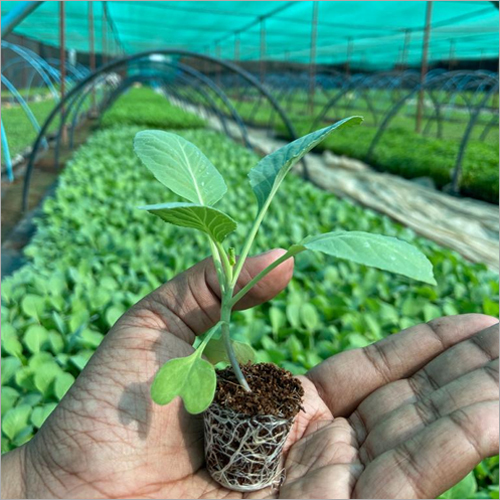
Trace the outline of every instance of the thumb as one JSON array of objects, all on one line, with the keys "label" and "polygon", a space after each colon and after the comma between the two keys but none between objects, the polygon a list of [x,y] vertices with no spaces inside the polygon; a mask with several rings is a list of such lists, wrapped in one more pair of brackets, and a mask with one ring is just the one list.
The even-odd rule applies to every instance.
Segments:
[{"label": "thumb", "polygon": [[[156,322],[156,329],[166,330],[192,344],[196,335],[202,334],[217,323],[220,318],[221,296],[220,287],[212,259],[207,258],[174,278],[151,293],[134,306],[126,315],[130,325],[130,319],[134,317],[134,326],[152,328],[151,319]],[[252,288],[238,303],[235,308],[241,310],[255,306],[271,299],[286,287],[293,274],[293,259],[291,258],[278,266]],[[286,252],[282,249],[274,249],[263,254],[247,259],[238,279],[235,292],[239,290],[261,271],[271,264]],[[141,324],[142,320],[148,324]]]}]

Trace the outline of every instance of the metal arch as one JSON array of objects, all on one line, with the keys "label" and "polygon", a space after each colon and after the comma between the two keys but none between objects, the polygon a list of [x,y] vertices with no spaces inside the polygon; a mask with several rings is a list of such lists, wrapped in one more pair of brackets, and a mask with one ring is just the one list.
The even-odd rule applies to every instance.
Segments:
[{"label": "metal arch", "polygon": [[[66,61],[65,65],[66,71],[73,74],[77,80],[82,78],[89,74],[89,70],[83,66],[81,67],[74,65],[70,64]],[[60,72],[59,68],[60,64],[60,60],[55,58],[49,58],[45,60],[49,65],[55,69]]]},{"label": "metal arch", "polygon": [[104,81],[106,81],[106,75],[102,75],[84,89],[80,94],[76,94],[67,107],[65,108],[60,120],[58,132],[56,138],[56,143],[54,151],[54,163],[57,169],[59,165],[60,147],[62,133],[67,120],[70,116],[74,105],[78,103],[76,111],[74,115],[73,124],[77,119],[78,115],[78,111],[88,94]]},{"label": "metal arch", "polygon": [[[67,103],[71,99],[84,87],[102,73],[108,72],[128,63],[149,57],[154,54],[165,55],[175,55],[210,61],[220,65],[233,72],[238,74],[245,80],[255,86],[260,93],[266,96],[271,104],[275,108],[285,124],[292,138],[296,139],[296,133],[294,128],[290,121],[281,107],[270,93],[249,73],[236,65],[228,61],[220,60],[214,57],[185,50],[163,49],[159,49],[135,54],[112,61],[102,66],[79,82],[61,99],[51,112],[42,126],[40,131],[33,145],[32,151],[28,161],[24,182],[23,193],[23,210],[27,210],[28,193],[35,160],[40,145],[41,139],[46,132],[55,117]],[[307,168],[304,162],[304,169],[303,173],[305,178],[308,178]]]},{"label": "metal arch", "polygon": [[47,68],[43,68],[39,60],[36,60],[28,51],[6,41],[2,40],[1,43],[2,48],[7,48],[11,50],[16,53],[30,63],[40,75],[49,88],[55,99],[57,101],[59,100],[59,96],[46,71]]},{"label": "metal arch", "polygon": [[494,84],[484,97],[480,104],[476,108],[470,119],[461,141],[458,155],[452,177],[452,191],[458,194],[460,186],[459,187],[462,168],[462,163],[465,153],[472,131],[483,108],[483,104],[487,102],[493,94],[497,93],[499,88],[498,80],[495,86]]},{"label": "metal arch", "polygon": [[[227,126],[225,115],[220,110],[214,98],[203,88],[202,83],[204,83],[211,88],[211,84],[215,85],[213,91],[218,95],[217,88],[225,98],[224,92],[216,86],[214,82],[208,78],[204,81],[205,76],[201,74],[197,75],[192,74],[193,78],[195,78],[195,87],[200,94],[206,99],[209,105],[209,111],[216,115],[221,123],[224,132],[227,136],[231,136],[231,135]],[[184,74],[179,74],[175,76],[182,79],[190,84],[191,82]],[[186,69],[193,69],[180,63],[179,62],[179,67]],[[246,127],[242,134],[243,137],[246,133]],[[195,99],[192,102],[197,105],[197,100]],[[190,74],[187,70],[186,73]],[[182,97],[181,100],[186,98]],[[233,111],[237,114],[236,110]],[[200,76],[204,79],[199,78]]]},{"label": "metal arch", "polygon": [[[484,104],[480,103],[485,90],[490,86],[498,82],[498,76],[494,73],[479,71],[461,71],[442,72],[435,78],[430,80],[429,84],[431,88],[426,90],[431,99],[435,98],[435,103],[436,113],[428,118],[428,122],[424,130],[424,134],[427,132],[432,120],[436,117],[438,121],[438,137],[442,136],[441,131],[446,114],[454,112],[455,107],[449,105],[454,104],[459,95],[465,103],[465,106],[469,114],[469,121],[478,106],[484,109]],[[444,103],[444,98],[439,99],[439,93],[436,98],[433,92],[438,92],[446,93],[447,99],[445,104],[449,110],[443,115],[441,115],[441,108]],[[459,106],[460,110],[464,106]]]},{"label": "metal arch", "polygon": [[[40,130],[40,126],[34,115],[24,99],[23,98],[12,83],[2,74],[1,77],[1,83],[6,86],[8,90],[12,93],[14,97],[19,103],[27,116],[33,127],[38,133]],[[1,130],[5,161],[8,179],[12,182],[14,180],[14,176],[12,166],[12,160],[6,132],[2,121]],[[47,148],[47,143],[45,139],[42,140],[42,147]]]},{"label": "metal arch", "polygon": [[2,40],[1,44],[3,48],[9,49],[16,53],[28,61],[33,64],[34,63],[40,67],[48,74],[57,81],[60,81],[60,76],[57,70],[50,65],[42,58],[36,53],[28,48],[13,44],[4,40]]},{"label": "metal arch", "polygon": [[1,36],[4,37],[10,33],[11,33],[13,29],[44,2],[38,1],[27,1],[25,2],[21,2],[17,5],[7,14],[3,18],[1,24]]},{"label": "metal arch", "polygon": [[[252,146],[248,138],[248,133],[245,125],[241,117],[230,101],[227,97],[223,90],[210,79],[195,69],[181,63],[174,63],[167,61],[154,61],[154,65],[162,65],[170,67],[173,69],[178,69],[188,74],[208,87],[222,100],[227,107],[233,119],[238,125],[240,129],[242,138],[246,147],[252,150]],[[225,119],[222,119],[222,125],[225,132],[230,136]],[[208,93],[204,97],[208,97],[209,101],[213,103],[215,111],[218,109],[214,101]],[[220,118],[222,115],[217,112]],[[179,73],[176,77],[181,77]]]},{"label": "metal arch", "polygon": [[[188,74],[189,74],[209,87],[224,103],[229,110],[232,117],[238,125],[242,133],[242,136],[245,146],[250,149],[254,149],[253,148],[248,138],[248,132],[244,122],[234,106],[232,104],[223,90],[211,79],[207,77],[200,72],[182,63],[177,63],[177,67]],[[162,62],[162,64],[173,65],[173,63]]]},{"label": "metal arch", "polygon": [[443,91],[448,91],[453,85],[458,89],[463,90],[467,80],[462,80],[463,77],[470,78],[477,76],[470,72],[461,71],[455,72],[440,72],[436,76],[426,79],[422,87],[420,83],[398,101],[385,117],[371,143],[366,156],[367,160],[371,159],[373,151],[387,127],[389,123],[399,111],[406,101],[413,97],[416,93],[422,89],[430,95],[430,90],[434,88]]},{"label": "metal arch", "polygon": [[[36,76],[40,77],[42,76],[35,66],[31,62],[26,59],[22,57],[18,57],[11,60],[6,64],[2,68],[2,74],[7,74],[9,70],[12,70],[12,79],[15,79],[18,74],[26,68],[29,68],[30,71],[25,89],[27,89],[26,96],[26,100],[28,100],[30,96],[32,84]],[[19,66],[21,67],[14,69],[14,66]],[[46,83],[45,81],[42,77],[42,81]],[[52,97],[53,95],[51,91]]]},{"label": "metal arch", "polygon": [[[84,103],[90,92],[103,82],[106,83],[107,75],[103,75],[102,79],[97,79],[94,85],[89,85],[84,91],[80,93],[76,106],[73,112],[73,117],[70,131],[69,140],[69,145],[71,149],[73,149],[74,139],[74,132],[78,118],[80,109]],[[55,161],[56,167],[59,163],[60,134],[58,134],[55,151]],[[71,110],[68,110],[68,118],[69,118]]]},{"label": "metal arch", "polygon": [[369,163],[372,159],[373,151],[387,128],[388,125],[407,101],[415,95],[421,88],[425,88],[425,84],[423,85],[419,84],[411,90],[396,103],[391,110],[387,113],[382,122],[378,128],[376,133],[371,142],[366,155],[366,159]]},{"label": "metal arch", "polygon": [[479,138],[480,141],[485,141],[491,129],[496,125],[498,126],[499,121],[499,117],[497,113],[492,116],[492,118],[490,121],[485,127]]},{"label": "metal arch", "polygon": [[[147,83],[156,80],[161,81],[164,85],[168,87],[168,83],[165,76],[159,72],[155,74],[145,75],[135,75],[124,81],[122,83],[108,98],[106,102],[101,109],[101,119],[103,113],[110,107],[111,107],[118,97],[128,89],[134,82],[142,82]],[[224,130],[229,134],[223,115],[219,112],[212,97],[198,84],[196,90],[204,96],[212,105],[211,112],[215,112],[220,120]],[[176,75],[187,83],[191,83],[184,75]],[[187,98],[184,96],[175,96],[181,101]],[[175,90],[173,92],[175,95]]]},{"label": "metal arch", "polygon": [[429,92],[434,87],[438,90],[444,90],[449,91],[450,87],[455,87],[455,92],[466,90],[468,86],[477,82],[483,82],[485,77],[489,78],[489,83],[493,83],[491,88],[481,102],[475,106],[465,132],[462,138],[453,173],[453,190],[458,193],[458,187],[461,170],[461,165],[463,158],[470,136],[480,114],[484,109],[484,105],[498,89],[498,79],[491,75],[482,75],[477,72],[473,74],[470,72],[459,71],[450,73],[441,73],[436,76],[425,81],[422,87],[420,84],[398,101],[385,117],[373,139],[366,155],[366,160],[369,162],[372,158],[374,148],[380,140],[389,123],[399,111],[406,101],[415,95],[423,87],[424,91]]},{"label": "metal arch", "polygon": [[[316,117],[313,122],[310,129],[312,131],[319,127],[320,124],[324,121],[327,114],[333,106],[349,92],[355,91],[359,91],[364,88],[365,83],[370,80],[373,76],[358,75],[360,76],[354,76],[346,81],[346,85],[341,88],[338,93],[331,98],[325,105]],[[371,103],[363,93],[363,100],[365,101],[370,112],[373,116],[375,123],[377,122],[376,116]]]},{"label": "metal arch", "polygon": [[[127,91],[130,86],[137,82],[147,83],[159,80],[164,86],[169,87],[168,83],[164,75],[160,74],[152,74],[150,75],[135,75],[124,81],[122,83],[108,98],[106,102],[101,109],[101,118],[106,110],[113,105],[117,98],[125,92]],[[198,85],[196,90],[199,92],[205,97],[206,97],[208,102],[212,103],[212,109],[209,111],[217,113],[219,120],[220,120],[224,130],[227,131],[227,125],[222,114],[216,109],[215,102],[207,92]],[[182,75],[177,76],[189,83],[188,79]],[[186,98],[183,96],[176,97],[181,100]],[[176,96],[175,88],[173,92]]]},{"label": "metal arch", "polygon": [[14,178],[13,173],[10,151],[6,135],[3,123],[3,120],[0,120],[1,133],[1,137],[2,151],[5,157],[6,165],[6,169],[9,182],[13,182]]},{"label": "metal arch", "polygon": [[[205,84],[217,94],[229,109],[233,117],[240,127],[241,133],[246,146],[251,148],[248,138],[247,130],[241,118],[223,91],[212,81],[199,72],[181,63],[176,64],[168,61],[154,61],[155,65],[160,64],[168,66],[174,69],[180,69],[191,76]],[[76,101],[72,101],[67,108],[65,116],[62,118],[55,148],[55,165],[59,164],[60,139],[62,130],[69,114]],[[75,122],[79,107],[84,101],[85,97],[91,90],[96,85],[103,80],[96,79],[96,84],[88,86],[78,104],[73,121],[70,136],[70,147],[72,147]],[[115,90],[108,100],[101,108],[101,116],[120,94],[124,89],[119,92]],[[209,94],[200,88],[198,91],[212,102],[216,111],[217,109],[215,103]],[[221,119],[221,114],[219,113],[223,128],[227,135],[230,135],[224,118]],[[183,77],[188,84],[190,81]],[[182,77],[180,74],[175,77]]]},{"label": "metal arch", "polygon": [[[34,129],[38,132],[40,131],[40,126],[36,118],[33,113],[24,99],[11,82],[3,75],[1,75],[1,83],[6,86],[8,90],[12,93],[17,100],[27,116],[32,125]],[[47,146],[46,140],[43,146]]]}]

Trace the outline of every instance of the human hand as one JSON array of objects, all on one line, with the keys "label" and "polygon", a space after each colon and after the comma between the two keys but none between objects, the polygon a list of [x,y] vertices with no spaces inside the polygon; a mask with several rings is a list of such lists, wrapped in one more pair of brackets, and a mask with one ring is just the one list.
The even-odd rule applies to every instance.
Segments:
[{"label": "human hand", "polygon": [[[457,481],[485,456],[495,453],[498,428],[498,389],[494,382],[494,362],[498,363],[498,340],[491,317],[468,315],[432,321],[433,329],[423,324],[362,350],[351,351],[330,358],[301,379],[305,389],[304,413],[298,415],[285,450],[287,477],[279,492],[264,490],[245,497],[322,498],[433,497]],[[69,498],[147,497],[152,498],[237,498],[243,495],[223,488],[212,480],[204,467],[202,417],[186,414],[179,399],[162,408],[151,402],[149,388],[158,367],[171,358],[191,354],[193,339],[216,323],[220,306],[218,285],[211,263],[206,260],[164,285],[136,305],[116,323],[74,385],[31,442],[3,457],[8,472],[1,476],[10,482],[1,490],[6,497]],[[280,265],[243,298],[238,307],[247,308],[268,300],[285,287],[292,275],[292,260]],[[241,277],[240,286],[282,254],[275,251],[249,260]]]}]

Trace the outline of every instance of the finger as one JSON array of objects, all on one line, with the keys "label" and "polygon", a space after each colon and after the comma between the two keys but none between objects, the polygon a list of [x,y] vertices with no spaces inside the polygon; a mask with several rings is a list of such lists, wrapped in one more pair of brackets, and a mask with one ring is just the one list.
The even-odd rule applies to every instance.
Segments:
[{"label": "finger", "polygon": [[405,442],[431,424],[441,418],[445,417],[462,408],[486,401],[498,401],[498,359],[488,363],[484,366],[457,379],[425,396],[417,394],[417,402],[400,407],[378,423],[374,428],[370,430],[366,439],[360,449],[361,460],[366,464],[387,451]]},{"label": "finger", "polygon": [[430,393],[467,373],[482,367],[491,360],[498,358],[499,350],[498,324],[479,332],[469,339],[457,344],[441,354],[408,379],[399,380],[382,387],[371,394],[362,402],[351,417],[352,421],[363,441],[367,432],[383,421],[398,408],[417,401],[417,395],[422,397]]},{"label": "finger", "polygon": [[357,442],[352,429],[345,419],[340,418],[318,426],[317,430],[308,434],[292,446],[285,462],[286,478],[280,492],[280,498],[349,498],[355,482],[363,467],[358,460]]},{"label": "finger", "polygon": [[[123,319],[130,326],[166,330],[192,344],[196,335],[203,333],[216,324],[220,317],[221,297],[220,288],[212,260],[206,259],[160,287],[142,300],[131,309]],[[293,259],[289,259],[278,266],[256,285],[248,293],[237,305],[237,309],[246,309],[262,303],[272,298],[286,287],[293,274]],[[247,260],[242,271],[236,287],[236,292],[261,271],[284,254],[285,250],[275,249]]]},{"label": "finger", "polygon": [[409,377],[437,356],[452,346],[472,336],[476,333],[496,323],[496,319],[488,316],[476,314],[468,314],[457,316],[445,317],[410,328],[364,348],[346,352],[332,357],[311,370],[308,375],[335,416],[348,416],[370,394],[377,389],[400,378]]},{"label": "finger", "polygon": [[[498,452],[498,432],[499,408],[497,402],[482,402],[456,411],[432,424],[423,431],[406,442],[380,456],[368,465],[355,486],[354,498],[434,498],[455,484],[474,468],[481,460]],[[379,481],[382,476],[385,481]]]}]

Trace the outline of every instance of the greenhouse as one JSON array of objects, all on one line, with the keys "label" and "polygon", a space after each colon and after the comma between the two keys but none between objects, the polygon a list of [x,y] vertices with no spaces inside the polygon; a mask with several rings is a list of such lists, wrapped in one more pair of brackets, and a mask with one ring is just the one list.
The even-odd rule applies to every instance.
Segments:
[{"label": "greenhouse", "polygon": [[499,134],[499,3],[490,1],[304,1],[288,2],[120,1],[28,2],[2,1],[2,282],[1,390],[2,498],[498,498]]}]

